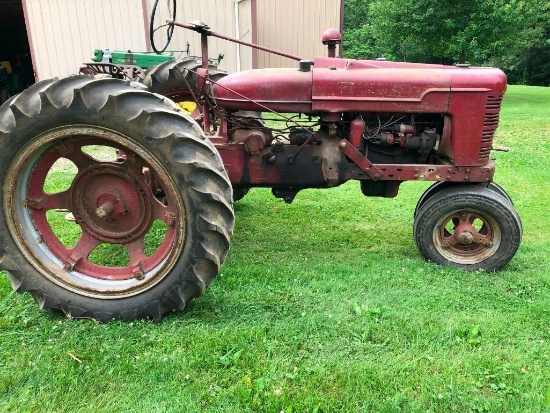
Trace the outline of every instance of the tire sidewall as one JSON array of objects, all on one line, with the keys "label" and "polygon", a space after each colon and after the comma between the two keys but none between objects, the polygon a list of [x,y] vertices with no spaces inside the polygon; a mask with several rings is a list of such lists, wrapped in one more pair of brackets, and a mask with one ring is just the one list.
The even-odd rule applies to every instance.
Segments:
[{"label": "tire sidewall", "polygon": [[[472,186],[458,188],[450,188],[444,189],[429,198],[419,210],[414,225],[414,236],[421,253],[429,260],[441,265],[445,265],[468,270],[483,270],[494,271],[506,265],[516,253],[522,237],[521,222],[512,205],[503,197],[491,189]],[[494,254],[480,263],[474,264],[462,264],[451,261],[442,255],[433,244],[434,233],[439,230],[437,226],[442,216],[448,215],[458,210],[466,210],[477,211],[492,218],[499,227],[501,235],[500,244]]]}]

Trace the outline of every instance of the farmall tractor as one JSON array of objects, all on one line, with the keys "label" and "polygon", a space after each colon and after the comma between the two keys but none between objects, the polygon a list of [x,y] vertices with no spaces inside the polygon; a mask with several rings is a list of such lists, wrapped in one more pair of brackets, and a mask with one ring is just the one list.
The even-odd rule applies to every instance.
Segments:
[{"label": "farmall tractor", "polygon": [[[168,21],[168,42],[177,25],[199,33],[202,41],[202,60],[187,59],[165,63],[148,71],[140,83],[87,76],[41,81],[0,106],[0,172],[3,202],[0,218],[0,264],[16,292],[29,292],[42,310],[59,309],[69,317],[84,317],[106,321],[112,319],[160,318],[164,312],[181,309],[193,298],[199,296],[218,273],[227,254],[234,223],[233,203],[253,187],[271,187],[274,195],[290,203],[299,191],[308,188],[329,188],[356,179],[365,196],[395,197],[402,181],[434,181],[418,202],[414,217],[414,237],[422,256],[435,263],[470,270],[495,271],[512,260],[523,234],[520,219],[507,193],[493,181],[495,165],[490,155],[507,77],[499,69],[343,59],[334,57],[340,34],[333,29],[324,33],[323,42],[328,45],[328,57],[318,57],[313,61],[300,60],[293,68],[252,70],[226,75],[208,61],[208,37],[219,36],[203,23],[182,24]],[[280,112],[284,124],[275,126],[265,120]],[[191,106],[186,115],[175,102]]]}]

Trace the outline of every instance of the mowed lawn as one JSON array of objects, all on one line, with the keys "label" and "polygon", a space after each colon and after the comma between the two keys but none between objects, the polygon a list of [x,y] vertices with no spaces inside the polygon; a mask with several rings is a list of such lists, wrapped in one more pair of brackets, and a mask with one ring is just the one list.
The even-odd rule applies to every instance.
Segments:
[{"label": "mowed lawn", "polygon": [[509,153],[497,152],[497,181],[509,191],[522,218],[524,230],[523,242],[513,262],[497,273],[465,272],[424,262],[412,238],[413,208],[427,184],[411,182],[404,183],[397,199],[364,198],[356,181],[334,189],[302,191],[290,206],[272,197],[269,190],[253,190],[235,206],[237,220],[231,250],[220,275],[202,297],[194,301],[183,313],[172,314],[159,323],[145,322],[99,324],[90,320],[67,320],[58,313],[40,313],[30,296],[14,294],[5,275],[0,276],[0,411],[29,412],[282,412],[542,412],[550,408],[550,88],[509,86],[495,144],[511,148]]}]

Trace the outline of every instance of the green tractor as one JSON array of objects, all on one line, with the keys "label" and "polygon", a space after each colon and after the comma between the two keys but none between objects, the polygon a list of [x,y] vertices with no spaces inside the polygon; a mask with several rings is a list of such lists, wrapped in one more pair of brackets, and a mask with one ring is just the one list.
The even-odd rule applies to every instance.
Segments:
[{"label": "green tractor", "polygon": [[[196,103],[191,91],[196,90],[197,80],[194,73],[201,67],[201,57],[190,56],[188,43],[187,51],[183,52],[165,52],[161,54],[149,52],[115,51],[108,49],[95,49],[91,64],[86,62],[86,66],[80,69],[81,74],[105,75],[116,78],[132,80],[142,83],[152,92],[161,94],[169,98],[178,104],[183,112],[194,117],[199,114]],[[222,53],[215,59],[209,59],[209,77],[217,81],[228,73],[218,66],[224,57]],[[175,56],[185,53],[185,57],[181,58]]]}]

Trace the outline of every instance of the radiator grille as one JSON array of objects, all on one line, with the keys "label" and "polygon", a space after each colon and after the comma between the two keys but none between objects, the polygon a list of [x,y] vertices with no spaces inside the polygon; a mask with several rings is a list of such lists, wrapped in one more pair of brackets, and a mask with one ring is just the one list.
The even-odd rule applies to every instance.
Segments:
[{"label": "radiator grille", "polygon": [[503,96],[501,95],[494,95],[488,97],[486,105],[485,115],[482,136],[479,154],[479,160],[488,159],[491,151],[494,135],[498,125],[499,119],[499,114]]}]

